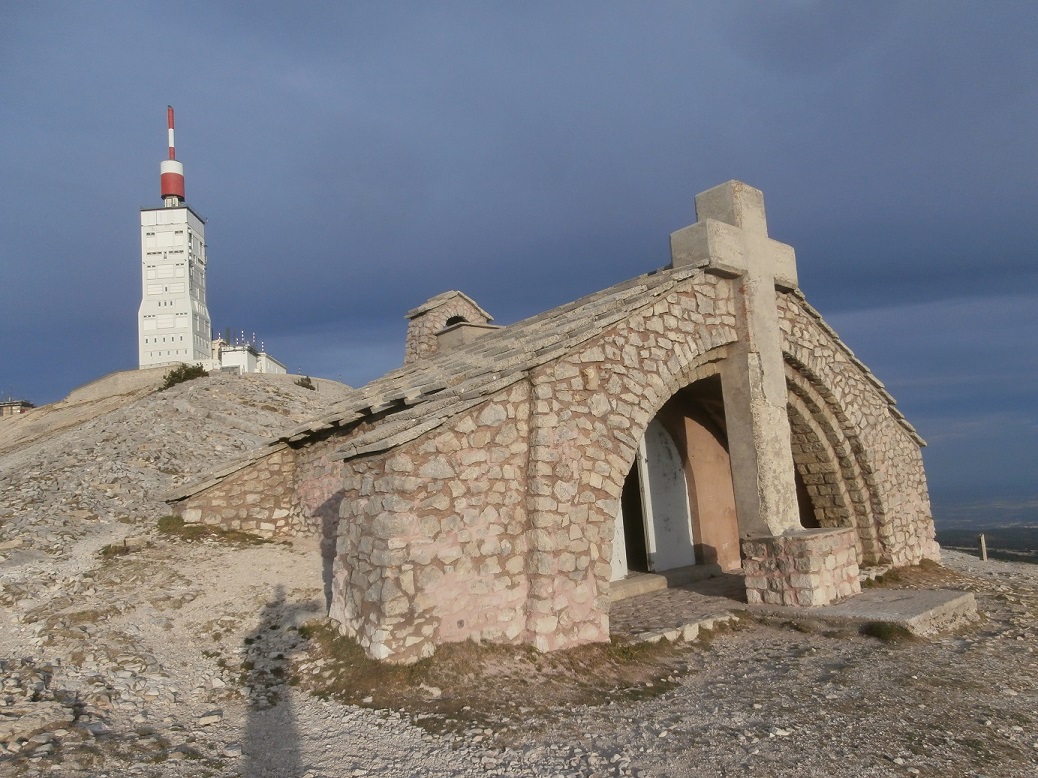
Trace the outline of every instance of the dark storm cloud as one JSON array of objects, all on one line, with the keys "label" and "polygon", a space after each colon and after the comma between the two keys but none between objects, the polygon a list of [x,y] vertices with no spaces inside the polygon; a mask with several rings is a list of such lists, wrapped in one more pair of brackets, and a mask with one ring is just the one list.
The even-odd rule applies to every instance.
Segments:
[{"label": "dark storm cloud", "polygon": [[[964,298],[886,307],[832,316],[828,318],[861,359],[879,375],[928,444],[923,453],[936,512],[961,506],[989,501],[991,519],[1010,515],[1012,506],[1031,503],[1038,493],[1033,474],[1038,472],[1038,405],[1035,401],[1038,384],[1038,311],[1034,294],[1028,291],[1001,296]],[[989,517],[981,510],[979,519]]]},{"label": "dark storm cloud", "polygon": [[[447,288],[462,288],[505,324],[669,262],[667,235],[693,221],[692,195],[733,177],[765,190],[772,236],[796,246],[803,289],[823,314],[851,326],[845,337],[892,389],[932,443],[927,455],[935,493],[969,481],[972,495],[1037,491],[1024,463],[1034,463],[1034,325],[1038,191],[1038,6],[1028,3],[410,3],[69,3],[6,5],[0,17],[0,88],[4,96],[0,207],[4,235],[0,287],[0,389],[41,403],[109,370],[134,366],[139,283],[137,207],[158,204],[158,163],[165,155],[164,106],[177,107],[178,157],[185,163],[188,202],[208,219],[210,308],[215,328],[253,331],[293,369],[361,384],[400,361],[405,311]],[[992,448],[1000,441],[1014,453],[1002,473],[984,462],[969,470],[960,452]]]}]

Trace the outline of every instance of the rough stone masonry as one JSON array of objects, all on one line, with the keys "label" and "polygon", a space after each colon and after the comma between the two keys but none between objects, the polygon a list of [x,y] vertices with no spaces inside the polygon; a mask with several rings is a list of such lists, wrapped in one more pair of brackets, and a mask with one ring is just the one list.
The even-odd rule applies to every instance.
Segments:
[{"label": "rough stone masonry", "polygon": [[859,568],[938,559],[918,437],[882,386],[799,293],[794,250],[768,236],[762,193],[734,180],[696,197],[697,222],[671,235],[671,265],[507,327],[491,327],[489,314],[460,292],[441,294],[410,312],[406,365],[348,395],[317,419],[170,496],[176,510],[187,519],[267,534],[322,533],[331,586],[331,616],[374,657],[404,663],[430,655],[439,643],[469,639],[529,644],[546,651],[608,638],[610,594],[618,579],[700,565],[743,572],[749,601],[810,608],[857,594]]}]

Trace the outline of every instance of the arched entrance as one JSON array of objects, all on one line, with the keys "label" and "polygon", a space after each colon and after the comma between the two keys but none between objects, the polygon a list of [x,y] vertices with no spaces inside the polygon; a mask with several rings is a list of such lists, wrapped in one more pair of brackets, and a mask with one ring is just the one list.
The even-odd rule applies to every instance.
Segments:
[{"label": "arched entrance", "polygon": [[[741,568],[740,532],[736,509],[721,378],[717,374],[696,381],[676,393],[649,423],[624,486],[614,528],[611,581],[619,581],[633,572],[663,572],[692,565],[714,565],[726,572]],[[807,479],[822,478],[816,464],[805,459],[807,450],[817,446],[795,445],[794,449],[796,485],[801,527],[820,527],[812,489],[800,471],[808,472]],[[801,417],[791,408],[795,439]]]},{"label": "arched entrance", "polygon": [[716,565],[723,570],[738,569],[741,565],[738,528],[720,377],[714,376],[697,381],[673,395],[648,425],[625,483],[615,523],[611,581],[621,580],[632,572],[664,572],[696,564]]}]

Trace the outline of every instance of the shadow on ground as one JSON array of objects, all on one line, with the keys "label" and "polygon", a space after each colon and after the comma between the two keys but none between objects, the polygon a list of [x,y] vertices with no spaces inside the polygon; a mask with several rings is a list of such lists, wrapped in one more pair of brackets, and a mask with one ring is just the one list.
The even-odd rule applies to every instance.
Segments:
[{"label": "shadow on ground", "polygon": [[258,625],[244,640],[246,661],[243,666],[248,692],[247,718],[242,746],[244,778],[297,778],[305,773],[306,767],[301,750],[297,718],[287,684],[289,673],[289,652],[304,640],[294,628],[317,615],[314,602],[286,603],[284,588],[279,585],[275,590],[273,599],[266,603],[261,611]]},{"label": "shadow on ground", "polygon": [[744,577],[739,573],[721,573],[710,577],[684,584],[676,588],[707,597],[726,599],[745,605],[747,601]]}]

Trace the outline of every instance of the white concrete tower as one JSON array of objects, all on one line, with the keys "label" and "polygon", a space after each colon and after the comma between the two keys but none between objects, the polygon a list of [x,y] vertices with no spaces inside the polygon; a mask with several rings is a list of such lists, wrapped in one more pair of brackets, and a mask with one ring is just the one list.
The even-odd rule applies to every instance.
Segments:
[{"label": "white concrete tower", "polygon": [[212,357],[211,322],[206,301],[206,250],[203,219],[185,205],[183,164],[175,159],[173,107],[168,107],[168,130],[169,158],[160,165],[162,208],[141,209],[142,299],[139,309],[139,368],[181,363],[208,362]]}]

